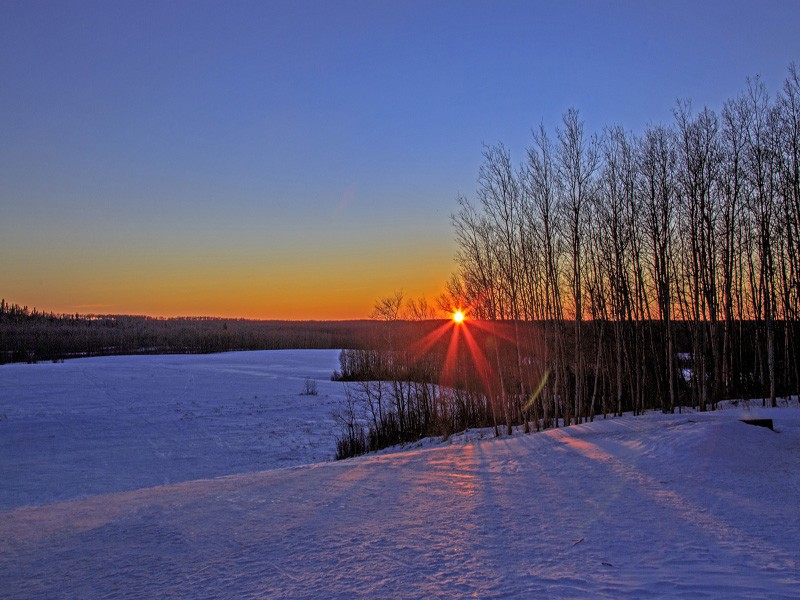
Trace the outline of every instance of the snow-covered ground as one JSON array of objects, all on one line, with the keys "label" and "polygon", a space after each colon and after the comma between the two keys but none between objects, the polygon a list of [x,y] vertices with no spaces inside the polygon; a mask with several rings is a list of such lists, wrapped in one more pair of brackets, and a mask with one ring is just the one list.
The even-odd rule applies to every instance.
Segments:
[{"label": "snow-covered ground", "polygon": [[[713,413],[625,417],[533,434],[482,440],[454,437],[454,444],[320,463],[212,477],[214,473],[176,477],[183,482],[115,492],[76,490],[71,500],[51,502],[48,485],[41,499],[32,488],[0,514],[0,596],[14,598],[186,597],[285,598],[574,597],[628,597],[799,598],[800,590],[800,408],[742,410],[737,408]],[[26,377],[1,368],[0,373],[4,419],[0,424],[4,482],[14,445],[4,440],[21,428],[17,416],[42,413],[32,424],[47,424],[46,411],[61,404],[43,397],[59,388],[54,384],[29,393],[16,385]],[[275,372],[285,398],[295,398],[306,375],[319,373],[320,401],[324,403],[322,355],[308,354],[309,371],[303,371],[303,353],[298,353],[296,380],[287,359],[287,370]],[[180,445],[192,437],[162,435],[164,460],[184,455]],[[210,369],[188,369],[219,390],[215,377],[236,368],[219,364]],[[776,432],[739,422],[744,414],[772,417]],[[84,448],[73,457],[86,462],[100,459],[88,434]],[[181,385],[161,388],[164,403],[174,405]],[[39,451],[38,460],[70,467],[58,457]],[[222,357],[181,357],[185,360],[235,361],[234,354]],[[243,409],[230,421],[247,420],[259,417]],[[178,462],[187,470],[200,451]],[[143,448],[135,434],[115,432]],[[75,420],[89,427],[93,420],[88,413]],[[39,410],[23,410],[24,402],[38,402]],[[93,384],[71,388],[88,394]],[[238,399],[239,391],[228,391],[224,397]],[[253,377],[252,364],[241,376]],[[212,411],[212,401],[199,403]],[[269,399],[269,382],[262,393]]]},{"label": "snow-covered ground", "polygon": [[[330,460],[335,456],[335,424],[331,416],[344,394],[343,384],[329,381],[334,370],[339,367],[337,350],[307,350],[299,351],[238,352],[220,354],[104,357],[69,360],[62,363],[0,365],[0,509],[218,476]],[[306,377],[316,381],[318,396],[304,395]]]}]

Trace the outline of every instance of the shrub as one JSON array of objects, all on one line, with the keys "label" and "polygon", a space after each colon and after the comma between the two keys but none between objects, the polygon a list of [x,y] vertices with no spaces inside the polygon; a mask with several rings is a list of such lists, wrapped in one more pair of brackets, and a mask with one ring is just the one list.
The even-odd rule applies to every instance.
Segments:
[{"label": "shrub", "polygon": [[337,438],[337,448],[336,459],[340,460],[364,454],[368,451],[368,443],[363,428],[359,426],[352,426],[348,428],[343,436]]},{"label": "shrub", "polygon": [[305,383],[303,395],[316,396],[318,395],[317,383],[316,380],[310,378],[306,378]]}]

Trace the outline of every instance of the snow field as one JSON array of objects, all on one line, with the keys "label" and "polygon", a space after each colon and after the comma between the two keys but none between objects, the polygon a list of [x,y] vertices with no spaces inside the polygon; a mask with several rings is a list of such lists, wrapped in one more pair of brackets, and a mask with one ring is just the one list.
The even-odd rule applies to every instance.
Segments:
[{"label": "snow field", "polygon": [[[84,490],[67,500],[31,506],[15,505],[0,512],[0,596],[11,598],[143,598],[148,597],[327,598],[379,597],[582,598],[706,597],[711,598],[800,598],[800,476],[800,408],[742,410],[738,408],[713,413],[625,417],[532,434],[482,440],[455,437],[453,444],[349,459],[221,476],[183,477],[181,483],[87,495]],[[739,422],[744,415],[774,418],[776,432]],[[284,370],[266,369],[277,377],[303,365],[302,352],[294,363],[281,358]],[[187,436],[162,449],[167,458],[178,456]],[[299,393],[306,371],[280,389]],[[14,412],[0,425],[14,429]],[[246,409],[231,419],[252,419]]]},{"label": "snow field", "polygon": [[[335,456],[335,424],[331,415],[344,393],[342,385],[329,380],[338,363],[337,350],[305,350],[299,351],[241,352],[220,354],[104,357],[69,360],[62,363],[10,364],[0,368],[0,509],[230,474],[329,460]],[[318,396],[304,396],[306,377],[317,381]]]}]

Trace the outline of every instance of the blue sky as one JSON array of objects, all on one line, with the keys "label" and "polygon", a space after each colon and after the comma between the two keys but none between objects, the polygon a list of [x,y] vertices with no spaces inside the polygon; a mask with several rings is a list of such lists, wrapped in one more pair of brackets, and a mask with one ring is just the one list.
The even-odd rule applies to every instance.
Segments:
[{"label": "blue sky", "polygon": [[61,311],[307,318],[364,318],[376,298],[402,288],[408,295],[434,297],[454,267],[450,218],[457,194],[473,194],[483,143],[504,142],[520,162],[532,128],[542,123],[552,131],[567,107],[578,107],[590,133],[616,123],[637,132],[650,122],[669,122],[678,97],[719,110],[724,102],[744,89],[746,76],[760,74],[773,95],[780,89],[788,63],[800,61],[800,2],[64,2],[0,1],[0,254],[0,294],[10,301]]}]

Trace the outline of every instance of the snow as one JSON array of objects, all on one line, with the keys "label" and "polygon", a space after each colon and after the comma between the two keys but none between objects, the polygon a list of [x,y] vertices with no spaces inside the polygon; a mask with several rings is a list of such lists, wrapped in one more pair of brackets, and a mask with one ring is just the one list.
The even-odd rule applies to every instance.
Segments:
[{"label": "snow", "polygon": [[[335,456],[335,426],[331,414],[344,394],[343,384],[329,381],[338,364],[337,350],[305,350],[299,351],[243,352],[203,355],[177,355],[85,358],[57,363],[11,364],[0,367],[0,480],[0,508],[64,500],[79,496],[127,490],[214,476],[330,460]],[[304,396],[306,377],[317,381],[318,396]]]},{"label": "snow", "polygon": [[[241,430],[257,433],[253,420],[290,433],[292,426],[275,423],[282,403],[288,419],[316,415],[323,420],[342,385],[324,381],[324,367],[336,354],[293,352],[194,357],[154,357],[98,359],[0,369],[3,492],[5,506],[0,515],[0,596],[11,598],[52,597],[220,597],[263,598],[439,597],[522,598],[625,597],[800,598],[800,476],[800,408],[735,408],[714,412],[616,418],[534,434],[480,440],[470,433],[427,447],[348,460],[281,467],[272,457],[234,459],[245,446]],[[54,485],[25,485],[24,493],[7,493],[27,478],[14,472],[25,452],[14,445],[45,439],[36,428],[54,432],[60,419],[72,434],[94,427],[81,445],[61,443],[76,463],[34,448],[24,467],[58,477],[69,493],[53,502]],[[168,415],[160,416],[156,406],[174,406],[190,372],[200,380],[180,402],[187,409],[196,395],[200,415],[211,421],[215,399],[232,408],[226,419],[200,430],[169,428]],[[111,412],[103,408],[104,397],[122,413],[139,397],[133,416],[156,411],[145,424],[127,415],[112,433],[147,453],[139,437],[149,430],[164,456],[129,457],[92,423]],[[101,463],[109,448],[134,475],[92,487],[75,482],[80,464]],[[223,426],[238,442],[207,460],[205,475],[193,463],[220,444],[200,444],[200,436]],[[260,400],[276,410],[261,415],[238,401],[261,376]],[[309,450],[315,434],[296,430],[293,441],[310,454],[323,453],[323,443]],[[298,397],[308,375],[319,379],[320,397]],[[744,416],[773,418],[776,431],[739,422]],[[146,481],[149,468],[177,478],[167,485]],[[77,379],[82,370],[99,388]],[[64,472],[37,463],[56,462]],[[193,442],[199,445],[187,453],[182,447]]]}]

